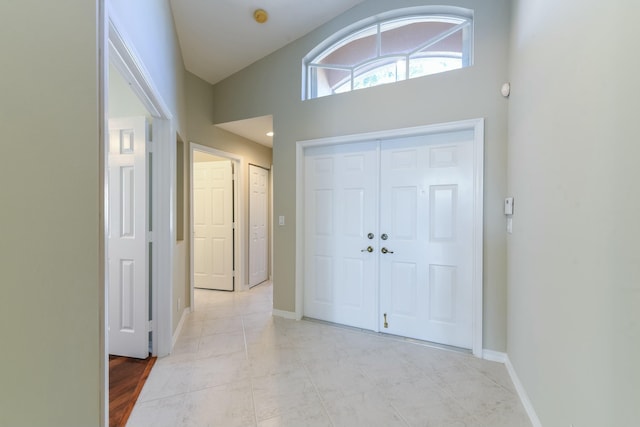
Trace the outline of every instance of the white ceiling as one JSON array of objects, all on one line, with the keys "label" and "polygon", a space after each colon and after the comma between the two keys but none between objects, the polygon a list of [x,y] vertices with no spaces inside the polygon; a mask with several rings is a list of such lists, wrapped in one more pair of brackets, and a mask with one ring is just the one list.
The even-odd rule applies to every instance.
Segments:
[{"label": "white ceiling", "polygon": [[[214,84],[308,33],[365,0],[174,0],[170,0],[176,29],[186,69],[209,83]],[[269,15],[268,22],[259,25],[253,18],[253,12],[259,8],[265,9]]]}]

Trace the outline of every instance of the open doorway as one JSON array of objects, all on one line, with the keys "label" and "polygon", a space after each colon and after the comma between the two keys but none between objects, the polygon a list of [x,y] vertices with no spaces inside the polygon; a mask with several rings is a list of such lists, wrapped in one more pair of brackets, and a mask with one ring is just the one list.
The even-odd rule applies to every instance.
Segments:
[{"label": "open doorway", "polygon": [[249,234],[249,286],[252,287],[262,283],[269,279],[269,226],[268,228],[270,213],[270,170],[257,165],[249,164]]},{"label": "open doorway", "polygon": [[175,128],[172,123],[172,117],[129,47],[111,20],[107,19],[107,33],[105,37],[105,59],[103,67],[103,105],[104,116],[102,161],[101,165],[103,185],[101,191],[104,218],[103,253],[104,277],[104,304],[102,314],[103,335],[104,423],[110,423],[110,353],[139,358],[168,355],[172,344],[172,314],[171,309],[173,258],[175,236],[172,211],[176,184],[172,178],[175,174]]},{"label": "open doorway", "polygon": [[242,170],[244,163],[242,157],[191,142],[190,147],[190,193],[191,207],[190,211],[191,265],[191,309],[196,309],[195,288],[228,291],[244,290],[244,276],[245,258],[242,251],[243,207],[243,189],[241,175],[238,171]]},{"label": "open doorway", "polygon": [[109,82],[108,126],[109,130],[106,165],[107,221],[107,281],[109,297],[108,304],[109,321],[108,328],[108,349],[110,355],[146,359],[149,355],[152,336],[148,330],[151,276],[149,270],[153,242],[147,236],[152,230],[149,205],[150,187],[149,172],[152,168],[150,150],[150,141],[152,118],[149,112],[139,100],[116,67],[110,63]]},{"label": "open doorway", "polygon": [[192,200],[193,206],[192,219],[193,233],[192,237],[193,257],[193,282],[195,288],[226,291],[231,291],[235,290],[234,275],[234,209],[233,162],[229,159],[218,157],[202,151],[194,150],[192,168]]}]

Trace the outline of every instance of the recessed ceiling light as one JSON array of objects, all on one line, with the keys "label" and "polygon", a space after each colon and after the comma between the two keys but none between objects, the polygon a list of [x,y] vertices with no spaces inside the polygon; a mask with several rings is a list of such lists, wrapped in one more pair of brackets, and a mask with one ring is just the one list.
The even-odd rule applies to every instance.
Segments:
[{"label": "recessed ceiling light", "polygon": [[272,137],[274,136],[274,132],[272,131],[268,132],[267,131],[266,136]]}]

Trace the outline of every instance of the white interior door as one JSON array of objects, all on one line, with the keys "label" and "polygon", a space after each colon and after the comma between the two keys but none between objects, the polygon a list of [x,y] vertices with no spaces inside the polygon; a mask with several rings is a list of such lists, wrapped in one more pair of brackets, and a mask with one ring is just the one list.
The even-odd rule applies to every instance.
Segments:
[{"label": "white interior door", "polygon": [[310,317],[373,330],[376,325],[377,261],[376,240],[368,238],[369,233],[375,233],[377,228],[378,188],[377,176],[378,166],[378,151],[376,142],[306,149],[305,163],[305,271],[304,314]]},{"label": "white interior door", "polygon": [[260,284],[268,279],[268,232],[267,226],[268,222],[268,193],[269,171],[263,168],[253,165],[249,165],[250,185],[250,198],[249,205],[250,227],[249,252],[249,285],[254,286]]},{"label": "white interior door", "polygon": [[381,146],[381,186],[380,231],[386,239],[380,243],[388,252],[380,251],[380,331],[470,349],[472,345],[473,180],[473,132],[458,132],[385,141]]},{"label": "white interior door", "polygon": [[147,172],[146,168],[147,124],[144,117],[109,120],[108,188],[109,200],[108,250],[109,316],[109,354],[140,358],[146,358],[149,353],[148,322],[149,318],[148,299],[147,216]]},{"label": "white interior door", "polygon": [[305,213],[304,316],[465,348],[472,348],[473,333],[473,277],[474,162],[473,155],[474,132],[470,130],[401,138],[375,142],[308,148],[305,152]]},{"label": "white interior door", "polygon": [[232,291],[234,287],[233,276],[233,188],[232,167],[231,160],[217,161],[193,162],[193,208],[194,232],[193,241],[194,255],[194,286],[198,288]]}]

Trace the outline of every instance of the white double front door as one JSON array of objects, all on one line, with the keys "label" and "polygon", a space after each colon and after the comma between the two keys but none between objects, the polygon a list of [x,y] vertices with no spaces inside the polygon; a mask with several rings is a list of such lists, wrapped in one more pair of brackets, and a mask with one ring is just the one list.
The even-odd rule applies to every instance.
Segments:
[{"label": "white double front door", "polygon": [[472,348],[473,192],[474,188],[473,131],[469,130],[387,140],[310,148],[305,151],[305,265],[304,316],[347,325],[466,348]]}]

